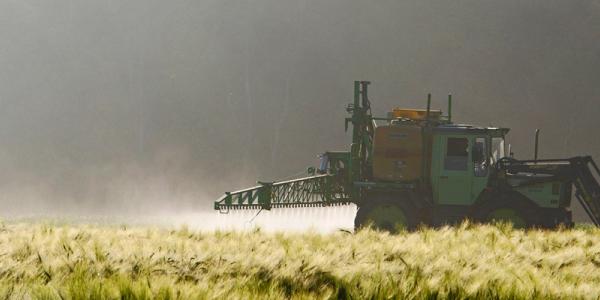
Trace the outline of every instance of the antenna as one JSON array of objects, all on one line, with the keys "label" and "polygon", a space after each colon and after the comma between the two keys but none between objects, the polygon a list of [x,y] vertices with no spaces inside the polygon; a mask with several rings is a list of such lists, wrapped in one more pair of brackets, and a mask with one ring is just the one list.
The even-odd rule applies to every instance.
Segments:
[{"label": "antenna", "polygon": [[452,111],[451,113],[452,105],[452,96],[450,93],[448,96],[448,122],[451,123]]},{"label": "antenna", "polygon": [[538,159],[539,141],[539,134],[540,130],[538,129],[536,129],[535,134],[535,143],[534,156],[534,160],[537,161]]}]

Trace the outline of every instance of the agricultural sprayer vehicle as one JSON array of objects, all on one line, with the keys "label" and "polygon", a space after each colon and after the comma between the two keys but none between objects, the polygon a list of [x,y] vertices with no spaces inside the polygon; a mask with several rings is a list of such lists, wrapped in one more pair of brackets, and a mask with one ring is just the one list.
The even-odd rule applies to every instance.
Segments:
[{"label": "agricultural sprayer vehicle", "polygon": [[468,219],[478,222],[500,221],[511,222],[517,227],[553,228],[559,225],[572,226],[571,202],[573,197],[577,199],[595,225],[600,227],[600,187],[598,180],[600,171],[590,156],[581,156],[564,159],[537,159],[537,135],[535,160],[518,160],[505,150],[505,138],[509,128],[483,127],[453,123],[451,115],[452,98],[448,96],[448,114],[443,115],[441,110],[432,110],[429,96],[426,109],[393,109],[384,117],[372,117],[368,91],[369,82],[357,80],[354,84],[354,100],[346,109],[350,116],[345,119],[346,131],[352,124],[352,141],[349,151],[327,151],[320,156],[320,166],[309,169],[307,177],[278,182],[259,182],[258,186],[225,194],[214,203],[214,209],[224,212],[233,209],[263,209],[324,206],[355,204],[358,208],[355,220],[355,228],[370,224],[380,229],[395,230],[401,227],[411,229],[421,224],[436,226],[456,223]]}]

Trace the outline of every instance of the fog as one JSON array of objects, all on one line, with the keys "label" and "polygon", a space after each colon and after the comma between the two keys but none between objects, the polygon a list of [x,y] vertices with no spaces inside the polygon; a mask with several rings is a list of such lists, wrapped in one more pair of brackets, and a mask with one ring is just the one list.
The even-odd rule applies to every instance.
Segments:
[{"label": "fog", "polygon": [[517,158],[532,158],[534,128],[541,128],[540,157],[549,158],[589,154],[600,160],[600,142],[597,132],[600,121],[600,1],[518,1],[294,1],[115,1],[54,1],[12,0],[0,2],[0,199],[2,217],[23,214],[149,214],[211,211],[213,201],[225,191],[253,185],[256,180],[273,180],[300,172],[313,165],[320,151],[348,149],[350,136],[344,132],[345,105],[352,99],[352,80],[372,80],[370,91],[375,113],[381,115],[394,106],[423,107],[427,93],[432,92],[435,107],[445,109],[446,94],[455,95],[453,117],[458,122],[511,127],[510,140]]}]

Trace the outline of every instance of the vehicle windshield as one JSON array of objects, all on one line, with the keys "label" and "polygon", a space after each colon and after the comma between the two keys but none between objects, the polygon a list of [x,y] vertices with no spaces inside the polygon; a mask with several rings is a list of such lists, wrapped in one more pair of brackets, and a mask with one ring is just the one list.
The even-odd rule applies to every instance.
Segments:
[{"label": "vehicle windshield", "polygon": [[506,156],[505,151],[505,142],[503,137],[495,137],[493,138],[492,139],[492,149],[491,147],[492,153],[492,158],[494,163],[498,161],[500,159]]}]

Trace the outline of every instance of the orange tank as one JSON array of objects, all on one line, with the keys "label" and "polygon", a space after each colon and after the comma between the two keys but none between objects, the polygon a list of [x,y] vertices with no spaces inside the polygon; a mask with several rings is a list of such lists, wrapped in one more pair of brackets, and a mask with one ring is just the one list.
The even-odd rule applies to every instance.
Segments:
[{"label": "orange tank", "polygon": [[421,127],[414,125],[390,125],[380,126],[375,128],[373,145],[373,175],[374,179],[386,181],[408,181],[420,178],[422,171],[423,141]]}]

